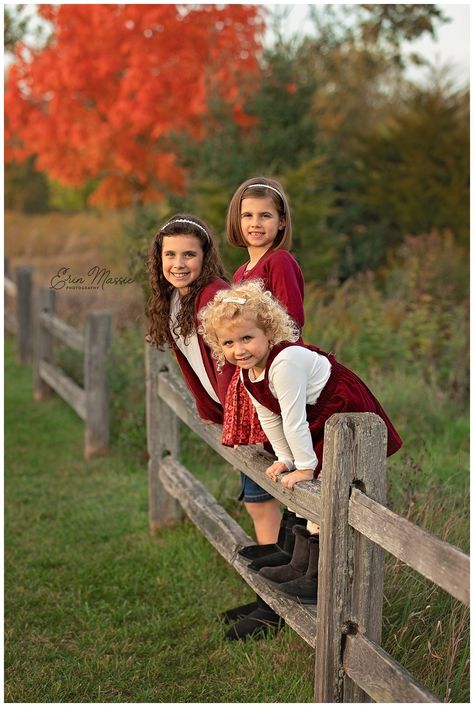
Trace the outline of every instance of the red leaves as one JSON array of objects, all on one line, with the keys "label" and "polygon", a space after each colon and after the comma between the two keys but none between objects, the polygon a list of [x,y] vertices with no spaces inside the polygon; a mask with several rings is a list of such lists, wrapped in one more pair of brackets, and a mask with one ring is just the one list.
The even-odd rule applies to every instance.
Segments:
[{"label": "red leaves", "polygon": [[116,206],[128,203],[135,197],[156,200],[164,188],[180,190],[184,177],[166,146],[166,138],[172,131],[187,130],[196,138],[200,136],[201,122],[209,97],[221,97],[231,105],[237,122],[245,124],[245,86],[258,75],[259,34],[262,28],[258,6],[234,5],[225,7],[212,5],[39,5],[41,14],[53,24],[52,41],[42,51],[26,53],[20,48],[8,74],[5,94],[6,110],[6,158],[20,160],[31,154],[38,154],[37,166],[61,182],[78,186],[90,179],[98,179],[101,183],[93,199]]}]

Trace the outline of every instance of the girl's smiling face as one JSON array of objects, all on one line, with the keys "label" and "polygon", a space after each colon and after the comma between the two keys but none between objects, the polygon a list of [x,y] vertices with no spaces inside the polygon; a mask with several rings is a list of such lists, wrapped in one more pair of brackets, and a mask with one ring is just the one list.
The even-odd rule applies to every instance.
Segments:
[{"label": "girl's smiling face", "polygon": [[255,321],[240,317],[234,320],[223,322],[215,328],[218,342],[227,361],[232,364],[247,369],[251,369],[255,377],[259,376],[263,371],[271,349],[270,340],[264,331],[258,327]]},{"label": "girl's smiling face", "polygon": [[162,243],[162,267],[164,278],[177,289],[180,296],[186,295],[189,291],[189,286],[201,275],[204,258],[204,254],[200,240],[195,235],[180,235],[164,236]]},{"label": "girl's smiling face", "polygon": [[273,243],[280,229],[284,228],[285,224],[285,219],[279,214],[275,205],[271,197],[257,197],[255,198],[244,198],[241,203],[241,214],[240,223],[243,236],[247,247],[257,250],[268,250]]}]

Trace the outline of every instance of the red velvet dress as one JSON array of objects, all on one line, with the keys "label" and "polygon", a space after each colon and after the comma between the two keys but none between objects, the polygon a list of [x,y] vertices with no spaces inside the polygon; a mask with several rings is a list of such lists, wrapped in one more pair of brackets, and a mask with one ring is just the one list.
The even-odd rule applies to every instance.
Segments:
[{"label": "red velvet dress", "polygon": [[[212,386],[220,402],[218,403],[210,397],[187,359],[177,346],[170,332],[169,337],[169,343],[174,352],[184,378],[195,399],[197,411],[202,419],[216,423],[222,424],[224,415],[223,409],[228,387],[233,375],[235,367],[230,364],[226,363],[220,372],[217,368],[217,360],[212,356],[211,351],[200,334],[197,334],[202,360]],[[228,282],[216,277],[209,284],[205,286],[196,298],[194,308],[194,322],[197,331],[199,324],[197,315],[200,310],[212,300],[217,291],[229,288]]]},{"label": "red velvet dress", "polygon": [[[263,280],[267,289],[273,294],[286,309],[288,313],[302,330],[304,322],[304,279],[300,268],[294,257],[286,250],[270,250],[264,254],[253,268],[246,273],[247,262],[241,266],[234,275],[233,280],[235,284],[255,279]],[[268,445],[268,441],[262,429],[255,409],[240,379],[240,369],[237,368],[229,385],[224,410],[224,417],[222,439],[222,444],[228,446],[264,443]]]},{"label": "red velvet dress", "polygon": [[[338,362],[332,353],[327,354],[317,347],[309,345],[302,345],[306,348],[316,352],[328,358],[331,364],[331,373],[329,379],[314,404],[306,406],[307,416],[314,449],[318,462],[314,475],[316,479],[321,469],[323,457],[324,433],[324,424],[334,413],[355,412],[370,412],[375,413],[381,417],[386,425],[388,434],[387,445],[387,456],[394,454],[402,445],[401,439],[381,405],[363,381],[354,373]],[[287,347],[301,345],[284,342],[273,347],[267,361],[264,379],[256,382],[251,381],[247,370],[242,370],[245,387],[259,403],[276,414],[281,415],[280,403],[270,390],[268,379],[268,374],[271,364],[278,353]]]}]

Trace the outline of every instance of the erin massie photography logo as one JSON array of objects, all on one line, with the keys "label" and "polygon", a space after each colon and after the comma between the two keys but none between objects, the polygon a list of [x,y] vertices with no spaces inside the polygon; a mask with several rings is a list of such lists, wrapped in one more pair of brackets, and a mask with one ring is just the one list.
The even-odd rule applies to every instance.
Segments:
[{"label": "erin massie photography logo", "polygon": [[98,266],[94,266],[88,271],[86,275],[79,275],[71,273],[71,268],[61,267],[51,279],[50,284],[50,289],[61,290],[61,289],[74,290],[96,290],[100,289],[104,290],[106,286],[120,286],[133,283],[135,280],[128,276],[116,276],[112,275],[110,269]]}]

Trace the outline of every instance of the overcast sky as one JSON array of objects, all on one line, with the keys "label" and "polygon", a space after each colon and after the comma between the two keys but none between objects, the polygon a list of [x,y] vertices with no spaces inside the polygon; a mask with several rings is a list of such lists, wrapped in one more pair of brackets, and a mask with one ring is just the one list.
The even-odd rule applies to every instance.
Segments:
[{"label": "overcast sky", "polygon": [[[469,70],[470,66],[469,51],[470,19],[469,4],[438,4],[438,6],[452,21],[439,25],[436,41],[427,35],[416,41],[405,43],[407,53],[416,52],[420,54],[437,67],[449,64],[453,66],[454,73],[452,78],[457,78],[458,84],[466,84],[469,80]],[[261,3],[272,7],[279,5],[289,9],[288,21],[286,26],[291,33],[300,34],[308,31],[308,15],[309,3],[300,3],[288,4],[274,2],[270,3]],[[407,75],[411,80],[422,81],[427,74],[427,69],[414,67],[408,70]],[[337,2],[332,5],[347,5],[352,3]],[[318,6],[324,3],[313,3]]]}]

